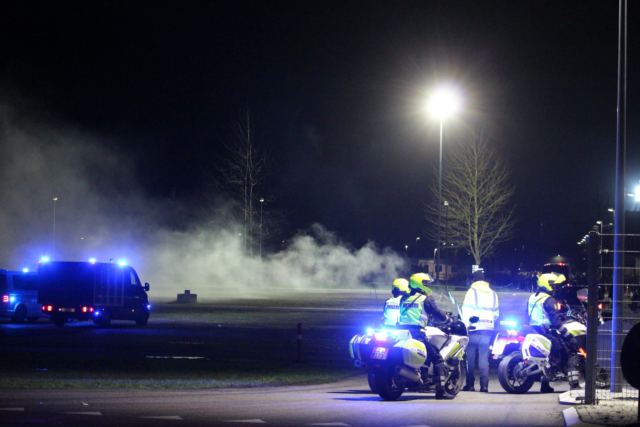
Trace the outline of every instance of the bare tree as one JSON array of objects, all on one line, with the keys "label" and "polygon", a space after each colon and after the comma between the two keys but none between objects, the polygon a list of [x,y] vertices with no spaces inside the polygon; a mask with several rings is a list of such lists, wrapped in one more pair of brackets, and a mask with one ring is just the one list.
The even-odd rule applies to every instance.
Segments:
[{"label": "bare tree", "polygon": [[[480,264],[482,260],[494,253],[499,243],[509,240],[513,237],[514,226],[513,209],[508,209],[509,201],[514,192],[515,187],[509,183],[510,170],[506,162],[490,144],[487,136],[471,132],[463,138],[461,145],[447,155],[442,175],[442,202],[448,202],[446,214],[447,218],[446,242],[448,246],[458,249],[465,249],[474,256],[476,264]],[[436,201],[427,205],[427,220],[436,226],[426,229],[426,235],[436,241],[438,218],[438,187],[436,182],[431,188],[432,199]]]},{"label": "bare tree", "polygon": [[243,231],[244,252],[249,256],[253,256],[253,250],[258,241],[257,234],[261,232],[260,223],[261,199],[265,202],[274,201],[271,193],[264,183],[268,173],[268,158],[259,138],[256,133],[253,117],[247,107],[242,120],[232,124],[232,136],[224,143],[225,153],[222,161],[211,166],[205,173],[210,183],[225,195],[231,203],[234,216],[243,223]]}]

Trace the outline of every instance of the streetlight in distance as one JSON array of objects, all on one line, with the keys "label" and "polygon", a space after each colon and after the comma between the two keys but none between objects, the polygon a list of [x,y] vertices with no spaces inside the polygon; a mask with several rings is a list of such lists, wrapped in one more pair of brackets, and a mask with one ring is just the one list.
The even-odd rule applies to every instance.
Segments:
[{"label": "streetlight in distance", "polygon": [[460,108],[461,103],[460,98],[452,88],[440,87],[434,91],[429,102],[429,110],[431,114],[440,120],[440,134],[439,157],[438,188],[438,219],[437,242],[436,254],[437,256],[435,269],[436,271],[436,283],[439,283],[440,258],[441,236],[441,222],[442,200],[442,162],[443,140],[443,123],[444,119],[456,113]]},{"label": "streetlight in distance", "polygon": [[53,229],[52,250],[52,258],[56,259],[55,258],[55,244],[56,224],[56,202],[59,198],[55,197],[53,199]]},{"label": "streetlight in distance", "polygon": [[408,256],[408,245],[405,245],[405,252],[407,258]]},{"label": "streetlight in distance", "polygon": [[263,226],[262,213],[262,207],[264,202],[264,198],[260,198],[259,200],[260,204],[260,233],[259,250],[259,254],[261,260],[262,258],[262,230]]}]

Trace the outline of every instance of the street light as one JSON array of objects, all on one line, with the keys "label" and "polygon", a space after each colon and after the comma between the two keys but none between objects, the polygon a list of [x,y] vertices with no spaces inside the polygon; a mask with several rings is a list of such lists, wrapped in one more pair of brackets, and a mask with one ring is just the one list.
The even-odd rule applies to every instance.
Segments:
[{"label": "street light", "polygon": [[56,259],[55,258],[55,244],[56,224],[56,202],[59,198],[55,197],[53,199],[53,231],[52,252],[52,258]]},{"label": "street light", "polygon": [[405,252],[407,258],[408,256],[408,245],[405,245]]},{"label": "street light", "polygon": [[259,200],[260,204],[260,231],[259,250],[259,254],[261,260],[262,258],[262,230],[263,226],[262,213],[262,207],[264,202],[264,198],[260,198]]},{"label": "street light", "polygon": [[439,283],[440,253],[439,249],[441,245],[441,221],[442,199],[442,162],[443,140],[443,124],[444,118],[448,117],[457,112],[460,108],[461,103],[458,95],[451,88],[441,87],[434,92],[429,102],[429,110],[431,114],[440,119],[440,134],[439,157],[438,188],[438,214],[437,251],[436,268],[436,283]]},{"label": "street light", "polygon": [[419,257],[418,252],[418,242],[420,239],[420,237],[416,237],[415,246],[415,252],[417,257]]},{"label": "street light", "polygon": [[602,245],[602,241],[603,237],[602,238],[603,222],[601,221],[596,221],[596,225],[597,223],[600,227],[600,251],[599,249],[600,255],[600,262],[599,279],[602,279],[602,249],[603,249]]}]

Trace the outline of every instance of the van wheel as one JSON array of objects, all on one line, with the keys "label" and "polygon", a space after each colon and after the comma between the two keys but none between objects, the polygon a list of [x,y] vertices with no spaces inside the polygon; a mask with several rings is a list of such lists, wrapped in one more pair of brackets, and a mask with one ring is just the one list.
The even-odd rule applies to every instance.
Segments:
[{"label": "van wheel", "polygon": [[65,325],[67,319],[63,316],[57,315],[56,316],[52,316],[51,320],[54,324],[55,326],[60,327],[64,326],[64,323]]},{"label": "van wheel", "polygon": [[149,317],[149,314],[147,313],[142,313],[136,320],[137,327],[138,326],[143,326],[147,325]]},{"label": "van wheel", "polygon": [[99,317],[93,322],[95,323],[99,326],[103,327],[107,327],[110,325],[111,319],[111,314],[109,310],[103,310],[105,311],[101,311]]},{"label": "van wheel", "polygon": [[14,315],[12,318],[12,322],[15,323],[23,323],[27,315],[27,311],[25,306],[23,305],[19,305],[15,310]]}]

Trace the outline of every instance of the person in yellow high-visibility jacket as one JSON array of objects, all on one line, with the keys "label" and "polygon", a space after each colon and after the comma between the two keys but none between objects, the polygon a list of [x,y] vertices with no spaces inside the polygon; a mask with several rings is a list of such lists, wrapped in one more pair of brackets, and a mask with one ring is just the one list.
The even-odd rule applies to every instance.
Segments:
[{"label": "person in yellow high-visibility jacket", "polygon": [[[409,280],[409,286],[411,290],[411,294],[402,298],[400,308],[400,319],[398,323],[400,325],[416,326],[422,328],[426,327],[430,321],[440,322],[446,324],[451,324],[453,321],[446,312],[439,309],[433,296],[431,295],[432,291],[429,285],[434,281],[432,277],[425,273],[418,273],[411,276]],[[444,399],[449,400],[456,398],[445,391],[444,360],[438,349],[423,337],[425,346],[432,359],[436,390],[435,399],[440,400]]]},{"label": "person in yellow high-visibility jacket", "polygon": [[499,315],[499,303],[497,294],[492,290],[484,279],[484,274],[481,270],[477,270],[472,275],[473,282],[465,297],[462,308],[462,319],[468,329],[471,325],[470,318],[476,316],[479,320],[469,332],[469,342],[467,348],[467,373],[466,384],[462,391],[474,391],[475,375],[474,377],[476,352],[478,352],[478,363],[480,370],[480,392],[488,392],[489,374],[489,366],[488,355],[495,323]]},{"label": "person in yellow high-visibility jacket", "polygon": [[406,279],[398,278],[392,283],[392,297],[388,299],[385,303],[383,317],[384,325],[389,326],[397,326],[400,316],[400,302],[402,297],[410,294],[409,283]]}]

